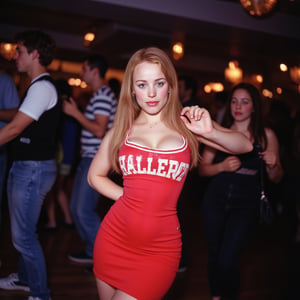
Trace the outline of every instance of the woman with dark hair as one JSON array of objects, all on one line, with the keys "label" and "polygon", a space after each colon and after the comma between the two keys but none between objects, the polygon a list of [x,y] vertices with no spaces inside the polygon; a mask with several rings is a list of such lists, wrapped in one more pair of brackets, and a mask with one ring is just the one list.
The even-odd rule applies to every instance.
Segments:
[{"label": "woman with dark hair", "polygon": [[238,298],[239,282],[239,260],[257,222],[260,186],[259,181],[261,158],[263,158],[269,180],[276,183],[281,180],[283,173],[279,157],[279,148],[276,134],[270,129],[264,127],[262,114],[261,99],[259,92],[253,85],[246,83],[240,83],[233,88],[229,96],[224,117],[223,126],[242,133],[253,142],[253,151],[245,154],[233,155],[205,146],[199,168],[200,176],[211,176],[210,181],[203,199],[203,211],[204,227],[208,244],[208,274],[212,300],[228,299],[233,300]]},{"label": "woman with dark hair", "polygon": [[[164,51],[152,47],[139,50],[131,57],[126,68],[114,125],[105,137],[91,165],[88,175],[89,184],[103,195],[115,201],[100,226],[94,246],[94,272],[97,278],[98,292],[101,300],[134,300],[161,300],[172,284],[177,272],[181,253],[181,240],[180,225],[177,217],[176,204],[190,166],[196,165],[198,161],[198,143],[202,142],[220,150],[232,153],[237,153],[251,151],[252,146],[249,140],[242,134],[222,127],[212,121],[207,110],[196,106],[182,108],[178,96],[177,74],[171,60]],[[116,184],[108,176],[111,168],[123,174],[123,187]]]}]

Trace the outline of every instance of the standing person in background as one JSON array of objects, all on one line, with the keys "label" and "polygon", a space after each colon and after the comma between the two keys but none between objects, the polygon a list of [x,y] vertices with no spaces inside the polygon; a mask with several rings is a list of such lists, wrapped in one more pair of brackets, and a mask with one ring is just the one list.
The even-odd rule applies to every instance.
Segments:
[{"label": "standing person in background", "polygon": [[[186,272],[189,262],[187,244],[185,238],[185,232],[184,207],[185,199],[189,199],[194,203],[198,202],[199,176],[196,168],[193,168],[188,174],[182,192],[178,201],[177,207],[178,215],[181,227],[182,235],[182,253],[180,262],[178,272]],[[183,107],[189,106],[198,105],[197,97],[197,93],[198,89],[197,82],[193,77],[186,75],[179,75],[178,78],[178,88],[179,98],[181,103]]]},{"label": "standing person in background", "polygon": [[[77,160],[79,149],[80,126],[76,120],[62,112],[59,129],[58,150],[57,156],[58,166],[58,172],[55,184],[54,185],[46,198],[46,206],[48,218],[47,223],[43,229],[49,232],[56,232],[58,225],[56,215],[56,202],[58,203],[63,215],[63,225],[67,228],[74,228],[73,222],[70,210],[69,198],[67,194],[68,184]],[[69,99],[72,95],[72,88],[65,79],[55,81],[60,101]]]},{"label": "standing person in background", "polygon": [[[11,77],[3,72],[0,72],[0,128],[3,128],[7,123],[11,121],[17,112],[20,101],[16,87]],[[4,187],[5,182],[6,182],[5,178],[7,169],[7,144],[0,146],[0,225],[2,221],[2,207]]]},{"label": "standing person in background", "polygon": [[40,31],[26,31],[16,35],[17,49],[15,56],[16,64],[19,72],[25,72],[31,78],[31,83],[24,96],[18,111],[10,123],[0,129],[0,146],[12,140],[12,156],[13,162],[9,172],[8,183],[8,201],[11,225],[11,230],[13,245],[20,254],[18,272],[11,274],[6,278],[0,279],[0,288],[10,290],[21,290],[30,292],[29,300],[50,300],[50,293],[47,282],[46,265],[42,249],[37,237],[36,228],[44,198],[51,188],[55,180],[56,174],[56,163],[55,159],[57,134],[61,109],[56,89],[50,76],[46,71],[46,67],[50,64],[54,56],[55,43],[50,36]]},{"label": "standing person in background", "polygon": [[120,83],[119,79],[115,78],[112,78],[108,80],[108,84],[115,94],[116,98],[119,99],[119,97],[121,86],[121,81]]},{"label": "standing person in background", "polygon": [[84,251],[77,253],[68,256],[71,261],[78,263],[93,263],[93,250],[94,242],[100,223],[100,218],[97,210],[99,198],[99,193],[90,187],[87,181],[87,174],[92,160],[98,149],[104,136],[111,127],[113,122],[117,104],[117,100],[112,90],[105,83],[105,76],[108,66],[106,59],[99,55],[88,56],[84,61],[81,75],[83,80],[92,88],[93,95],[83,114],[73,99],[69,97],[69,101],[64,101],[63,107],[63,111],[77,120],[82,127],[81,136],[81,159],[77,168],[72,191],[70,207],[73,219],[80,236],[86,245]]},{"label": "standing person in background", "polygon": [[[190,166],[195,166],[198,161],[198,142],[202,142],[218,149],[232,153],[252,151],[252,144],[243,134],[226,129],[212,122],[208,111],[197,106],[182,108],[178,96],[178,88],[176,71],[170,59],[165,52],[157,48],[152,47],[139,50],[131,57],[126,68],[119,101],[117,114],[113,127],[105,137],[91,165],[88,175],[88,181],[98,192],[115,201],[101,224],[95,243],[94,252],[94,272],[97,278],[98,293],[101,300],[122,299],[157,300],[162,298],[172,284],[177,272],[181,253],[181,234],[176,209],[177,201]],[[124,189],[108,178],[111,168],[123,174]]]},{"label": "standing person in background", "polygon": [[185,75],[181,75],[179,76],[178,77],[178,84],[179,98],[181,102],[183,107],[188,106],[198,105],[197,97],[197,93],[198,89],[197,82],[195,79],[190,76]]},{"label": "standing person in background", "polygon": [[257,223],[260,192],[260,172],[261,160],[260,155],[262,153],[268,177],[272,181],[277,183],[281,180],[283,173],[279,157],[279,147],[276,135],[272,130],[263,126],[261,100],[259,92],[253,85],[246,83],[240,83],[233,88],[227,102],[223,125],[228,128],[238,131],[248,137],[253,143],[253,152],[239,155],[231,155],[214,149],[208,146],[204,148],[203,155],[200,162],[199,171],[201,176],[210,176],[211,178],[203,200],[203,212],[204,228],[208,244],[208,276],[212,299],[217,300],[223,299],[234,300],[238,299],[239,285],[239,261]]},{"label": "standing person in background", "polygon": [[[4,126],[9,122],[10,122],[16,113],[20,102],[17,90],[12,78],[8,75],[0,71],[0,129]],[[8,159],[7,155],[8,148],[7,150],[7,145],[2,145],[0,148],[0,226],[2,222],[2,207],[4,192],[4,188],[6,181],[6,176]],[[1,259],[0,261],[0,267],[1,265]]]}]

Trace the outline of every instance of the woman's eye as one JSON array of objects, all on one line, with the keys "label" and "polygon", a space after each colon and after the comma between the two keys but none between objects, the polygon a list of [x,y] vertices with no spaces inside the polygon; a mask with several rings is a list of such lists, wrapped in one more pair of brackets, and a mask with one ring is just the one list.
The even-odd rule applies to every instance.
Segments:
[{"label": "woman's eye", "polygon": [[138,85],[139,88],[144,88],[145,86],[145,84],[143,83],[139,84]]},{"label": "woman's eye", "polygon": [[157,83],[158,87],[163,87],[165,83],[163,82],[159,82]]}]

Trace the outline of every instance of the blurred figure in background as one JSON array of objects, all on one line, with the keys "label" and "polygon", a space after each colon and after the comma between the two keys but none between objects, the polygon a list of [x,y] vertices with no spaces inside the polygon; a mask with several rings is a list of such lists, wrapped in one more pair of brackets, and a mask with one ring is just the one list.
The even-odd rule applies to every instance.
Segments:
[{"label": "blurred figure in background", "polygon": [[[177,206],[178,216],[180,222],[182,233],[182,243],[183,241],[182,249],[182,253],[179,267],[178,272],[183,272],[187,269],[189,261],[188,256],[189,256],[185,237],[184,206],[187,202],[186,199],[190,200],[194,203],[198,201],[197,192],[200,187],[198,177],[198,173],[196,168],[193,168],[188,174],[183,189],[179,198]],[[178,88],[179,98],[181,103],[183,107],[188,106],[198,105],[197,97],[197,93],[198,89],[197,82],[192,76],[186,75],[178,75]]]},{"label": "blurred figure in background", "polygon": [[121,86],[121,82],[116,78],[112,78],[108,80],[108,84],[111,89],[112,89],[115,94],[116,98],[119,99],[119,97]]},{"label": "blurred figure in background", "polygon": [[[68,183],[73,172],[78,159],[79,149],[80,126],[76,120],[62,112],[59,131],[58,150],[57,158],[58,162],[58,172],[56,181],[53,187],[47,196],[46,203],[48,221],[44,229],[51,232],[56,231],[58,224],[57,225],[56,208],[56,202],[58,203],[63,215],[63,225],[68,228],[73,228],[74,226],[70,210],[68,191],[67,190],[69,187]],[[72,95],[72,87],[64,80],[56,80],[56,85],[59,97],[61,101],[68,100]]]},{"label": "blurred figure in background", "polygon": [[56,89],[53,81],[46,69],[53,59],[55,50],[55,42],[49,35],[40,31],[35,30],[22,32],[16,35],[17,49],[15,58],[18,71],[26,73],[32,81],[24,96],[18,111],[12,120],[0,130],[0,146],[12,140],[12,165],[9,172],[7,190],[11,227],[12,241],[14,246],[19,253],[18,273],[12,273],[7,277],[0,280],[0,288],[8,290],[21,290],[30,292],[29,300],[50,300],[50,291],[48,287],[46,265],[44,255],[36,233],[36,227],[40,214],[43,202],[47,194],[54,184],[57,170],[55,157],[57,137],[61,108]]},{"label": "blurred figure in background", "polygon": [[240,83],[233,88],[229,96],[224,117],[223,126],[242,133],[250,139],[253,144],[253,151],[245,154],[237,155],[230,155],[207,146],[204,149],[199,168],[200,175],[212,177],[210,181],[203,199],[203,214],[204,228],[208,244],[208,276],[212,300],[237,300],[239,292],[239,263],[241,256],[245,249],[256,226],[259,212],[260,186],[261,154],[263,158],[268,179],[278,184],[283,175],[279,154],[279,147],[277,138],[274,132],[269,128],[264,128],[262,115],[261,98],[259,92],[253,85],[246,83]]},{"label": "blurred figure in background", "polygon": [[[17,111],[20,101],[16,87],[12,78],[8,75],[0,71],[0,128],[4,127],[6,124],[12,120]],[[7,162],[7,144],[0,146],[0,225],[2,218],[2,206],[3,198],[4,186],[6,182]]]},{"label": "blurred figure in background", "polygon": [[70,206],[73,219],[80,236],[85,243],[85,249],[78,253],[71,254],[67,257],[73,262],[84,264],[93,264],[93,249],[96,236],[100,223],[100,217],[98,211],[99,193],[89,186],[87,179],[87,174],[93,158],[96,153],[101,142],[106,133],[112,126],[117,105],[117,100],[114,93],[110,87],[105,84],[105,75],[108,68],[108,64],[105,58],[99,55],[88,56],[84,61],[81,75],[83,80],[91,87],[93,94],[83,114],[75,101],[71,98],[63,103],[63,111],[68,115],[74,118],[82,126],[80,143],[81,153],[81,157],[77,167],[71,197],[71,201]]},{"label": "blurred figure in background", "polygon": [[[17,90],[12,78],[8,75],[0,71],[0,129],[4,126],[9,122],[10,122],[16,113],[20,102]],[[0,226],[2,222],[2,209],[4,194],[4,187],[6,183],[6,179],[8,163],[8,145],[4,145],[0,146]],[[0,261],[0,268],[1,266],[1,259]]]},{"label": "blurred figure in background", "polygon": [[183,107],[188,106],[198,105],[197,94],[198,89],[197,82],[193,77],[186,75],[181,75],[179,76],[178,77],[178,84],[179,98],[181,102]]}]

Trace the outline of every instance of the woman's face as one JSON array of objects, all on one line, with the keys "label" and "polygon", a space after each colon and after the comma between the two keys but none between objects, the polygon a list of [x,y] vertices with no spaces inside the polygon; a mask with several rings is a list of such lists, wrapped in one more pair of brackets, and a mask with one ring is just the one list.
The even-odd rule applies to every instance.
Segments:
[{"label": "woman's face", "polygon": [[133,91],[135,94],[136,100],[141,109],[148,114],[153,115],[160,113],[165,106],[168,100],[168,94],[169,86],[164,74],[163,73],[159,64],[152,63],[146,62],[142,62],[136,66],[133,75]]},{"label": "woman's face", "polygon": [[251,118],[251,113],[254,111],[253,106],[253,102],[247,90],[242,89],[238,89],[236,90],[235,90],[232,96],[231,103],[231,114],[235,121],[243,121],[247,120]]}]

